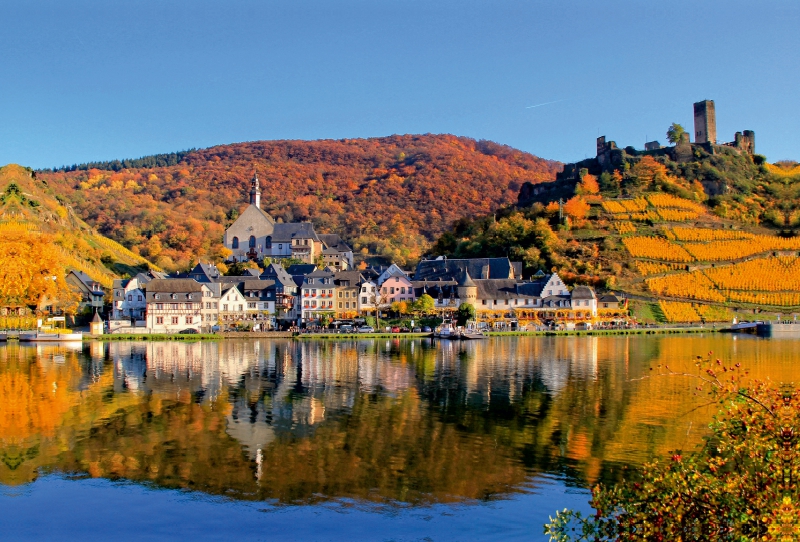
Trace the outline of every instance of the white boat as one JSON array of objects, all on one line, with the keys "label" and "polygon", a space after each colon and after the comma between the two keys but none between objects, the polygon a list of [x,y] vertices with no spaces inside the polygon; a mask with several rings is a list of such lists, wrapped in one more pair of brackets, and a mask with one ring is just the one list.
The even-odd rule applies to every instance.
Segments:
[{"label": "white boat", "polygon": [[457,340],[460,339],[460,334],[458,330],[450,323],[444,323],[435,329],[433,337],[437,338]]},{"label": "white boat", "polygon": [[26,332],[20,332],[19,339],[22,342],[66,342],[83,341],[83,332],[65,332],[61,333],[57,332],[28,331]]}]

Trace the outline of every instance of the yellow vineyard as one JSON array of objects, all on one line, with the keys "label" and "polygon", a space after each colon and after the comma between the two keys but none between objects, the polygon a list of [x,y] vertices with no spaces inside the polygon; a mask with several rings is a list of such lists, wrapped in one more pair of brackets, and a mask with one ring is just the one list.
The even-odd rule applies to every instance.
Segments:
[{"label": "yellow vineyard", "polygon": [[682,302],[660,301],[659,306],[667,321],[673,323],[723,322],[729,321],[733,316],[725,309],[705,305]]},{"label": "yellow vineyard", "polygon": [[661,222],[685,222],[694,219],[704,213],[704,208],[701,204],[667,194],[650,194],[645,198],[605,200],[601,202],[601,207],[606,213],[610,214],[612,219],[616,221]]}]

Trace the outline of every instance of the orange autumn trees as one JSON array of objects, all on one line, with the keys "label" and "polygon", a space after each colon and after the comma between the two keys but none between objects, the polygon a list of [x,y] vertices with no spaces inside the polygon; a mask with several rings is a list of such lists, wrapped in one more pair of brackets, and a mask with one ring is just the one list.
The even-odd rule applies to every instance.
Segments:
[{"label": "orange autumn trees", "polygon": [[51,236],[32,231],[20,226],[1,224],[0,229],[0,307],[11,309],[27,308],[35,310],[40,309],[46,304],[70,313],[77,307],[77,297],[65,283],[66,262],[64,257],[54,244]]},{"label": "orange autumn trees", "polygon": [[448,135],[406,135],[382,138],[309,141],[266,141],[228,145],[178,154],[172,158],[101,164],[72,171],[40,172],[36,175],[60,191],[73,205],[80,216],[104,234],[167,269],[184,268],[199,258],[219,260],[225,256],[219,251],[224,230],[246,205],[249,182],[256,168],[262,183],[262,208],[280,222],[313,221],[318,232],[338,233],[359,253],[384,256],[402,265],[420,257],[440,234],[462,216],[484,216],[516,200],[520,187],[526,182],[537,183],[553,179],[561,165],[503,145]]}]

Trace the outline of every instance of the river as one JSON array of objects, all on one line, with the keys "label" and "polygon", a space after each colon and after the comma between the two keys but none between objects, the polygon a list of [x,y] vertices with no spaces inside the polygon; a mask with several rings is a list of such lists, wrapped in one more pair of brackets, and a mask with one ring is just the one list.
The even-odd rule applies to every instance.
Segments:
[{"label": "river", "polygon": [[175,537],[202,540],[543,540],[542,525],[558,508],[570,507],[588,511],[589,488],[596,483],[614,483],[647,460],[699,445],[715,409],[691,377],[663,374],[669,371],[693,373],[696,355],[743,364],[753,378],[794,381],[799,341],[710,334],[595,337],[495,337],[481,341],[437,342],[427,339],[303,340],[229,340],[217,342],[94,342],[72,346],[0,345],[0,539],[158,540]]}]

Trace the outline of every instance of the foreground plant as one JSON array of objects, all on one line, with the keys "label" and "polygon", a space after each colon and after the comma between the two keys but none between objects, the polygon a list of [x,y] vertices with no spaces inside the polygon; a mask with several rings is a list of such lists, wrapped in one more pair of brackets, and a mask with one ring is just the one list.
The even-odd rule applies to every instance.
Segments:
[{"label": "foreground plant", "polygon": [[800,395],[791,385],[774,386],[767,382],[756,382],[743,387],[742,381],[745,374],[738,365],[727,367],[720,361],[697,359],[698,374],[676,373],[666,368],[660,368],[659,373],[694,378],[699,384],[696,391],[710,389],[713,400],[722,402],[723,408],[710,426],[711,434],[700,449],[688,455],[676,453],[669,459],[644,465],[636,477],[611,487],[600,485],[593,488],[591,505],[597,510],[594,516],[585,517],[579,512],[568,510],[558,512],[544,528],[552,541],[565,542],[570,540],[617,541],[639,540],[672,541],[708,540],[738,541],[751,540],[800,541],[800,492],[797,485],[800,472],[797,431],[800,420]]}]

